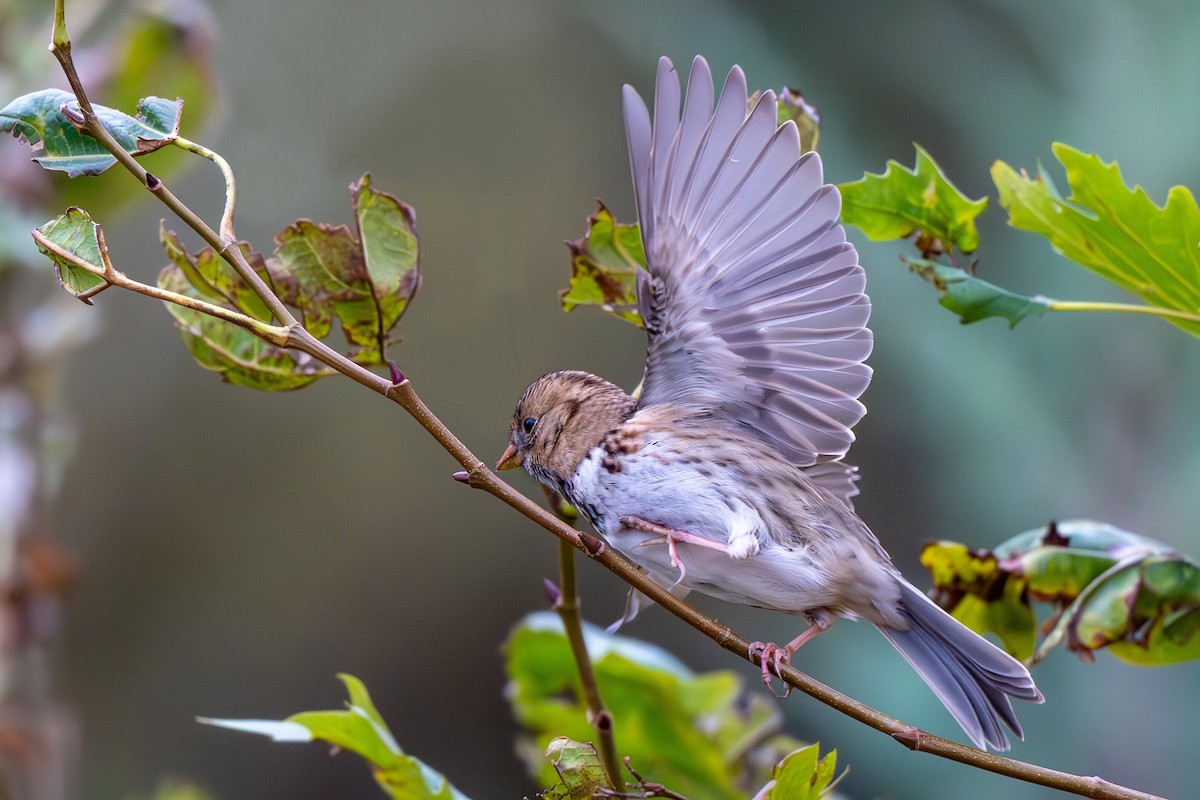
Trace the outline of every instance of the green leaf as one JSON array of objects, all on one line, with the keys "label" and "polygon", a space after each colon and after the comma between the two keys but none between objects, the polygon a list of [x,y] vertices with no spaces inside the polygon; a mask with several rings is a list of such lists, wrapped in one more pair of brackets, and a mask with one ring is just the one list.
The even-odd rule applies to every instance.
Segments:
[{"label": "green leaf", "polygon": [[924,254],[939,252],[951,246],[964,253],[974,252],[979,242],[974,220],[987,206],[987,198],[971,200],[961,193],[945,176],[941,169],[921,146],[916,145],[916,163],[912,171],[891,159],[882,175],[868,173],[860,180],[838,186],[842,195],[842,216],[844,221],[859,228],[872,240],[890,240],[904,238],[916,232],[918,246]]},{"label": "green leaf", "polygon": [[1036,645],[1037,619],[1025,593],[1026,585],[1021,580],[1009,580],[1002,583],[1000,595],[983,597],[974,595],[964,596],[952,615],[968,627],[976,631],[993,633],[999,640],[1004,649],[1018,659],[1027,659],[1034,653]]},{"label": "green leaf", "polygon": [[1094,551],[1115,560],[1123,553],[1131,549],[1151,553],[1169,553],[1175,551],[1167,545],[1148,537],[1122,530],[1110,524],[1088,520],[1072,520],[1030,530],[1012,537],[996,547],[993,551],[998,558],[1007,559],[1025,557],[1040,548],[1051,547],[1066,548],[1075,551]]},{"label": "green leaf", "polygon": [[595,790],[610,787],[595,747],[589,743],[579,742],[562,736],[552,739],[547,748],[545,755],[559,776],[559,784],[543,792],[541,796],[547,800],[591,800],[596,797]]},{"label": "green leaf", "polygon": [[836,750],[830,752],[823,758],[819,758],[819,745],[814,744],[790,753],[776,765],[770,782],[755,796],[755,800],[818,800],[830,787],[836,767]]},{"label": "green leaf", "polygon": [[352,284],[357,276],[360,285],[366,274],[359,244],[345,225],[334,226],[302,219],[295,222],[275,237],[276,249],[271,263],[273,276],[282,291],[281,298],[301,311],[304,325],[316,338],[323,338],[331,332],[335,304],[340,303],[360,306],[368,295],[362,286],[355,288]]},{"label": "green leaf", "polygon": [[[32,159],[47,169],[62,171],[71,177],[98,175],[117,162],[95,139],[80,132],[82,113],[73,95],[60,89],[47,89],[19,97],[0,110],[0,132],[9,132],[33,146],[40,145],[42,154]],[[102,105],[94,105],[93,109],[101,123],[114,137],[125,151],[136,157],[151,152],[173,141],[178,135],[183,100],[172,101],[156,97],[146,97],[139,102],[135,118]]]},{"label": "green leaf", "polygon": [[[329,335],[337,319],[350,347],[349,356],[360,364],[381,365],[389,338],[420,285],[415,217],[411,208],[390,195],[373,189],[366,175],[351,188],[357,230],[299,219],[276,237],[277,251],[268,260],[241,244],[246,259],[283,302],[297,309],[308,332],[321,339]],[[252,388],[275,391],[300,388],[332,372],[307,355],[268,344],[245,329],[189,309],[168,304],[190,352],[203,367],[219,372],[226,381]],[[269,323],[273,317],[264,303],[210,247],[191,256],[172,232],[164,230],[159,238],[171,262],[159,275],[160,287],[220,305]]]},{"label": "green leaf", "polygon": [[[149,87],[159,96],[186,98],[190,139],[202,138],[216,101],[217,85],[210,62],[213,40],[211,21],[203,14],[180,13],[180,3],[163,3],[135,3],[128,7],[116,26],[107,26],[100,40],[91,42],[88,59],[98,77],[88,84],[93,97],[102,98],[110,108],[133,109]],[[125,175],[111,170],[90,181],[72,181],[55,172],[55,192],[48,204],[52,207],[76,205],[107,215],[135,200],[147,199],[145,188]],[[196,166],[201,162],[194,155],[177,147],[161,148],[147,165],[158,178],[170,181],[185,165]]]},{"label": "green leaf", "polygon": [[1065,640],[1068,648],[1085,660],[1091,660],[1093,651],[1106,647],[1118,658],[1139,665],[1166,665],[1200,658],[1200,566],[1180,554],[1157,554],[1133,553],[1127,555],[1089,584],[1063,613],[1038,652],[1039,660],[1052,647]]},{"label": "green leaf", "polygon": [[365,687],[358,679],[344,674],[339,676],[347,686],[350,697],[346,710],[301,712],[281,721],[200,718],[202,723],[268,736],[276,740],[289,742],[321,740],[362,756],[370,764],[376,780],[392,800],[468,800],[442,776],[414,757],[404,754],[372,703]]},{"label": "green leaf", "polygon": [[57,277],[63,288],[87,304],[92,305],[90,298],[110,285],[100,273],[111,269],[100,225],[94,222],[84,209],[72,207],[63,214],[37,228],[34,232],[34,239],[40,251],[54,262]]},{"label": "green leaf", "polygon": [[350,357],[362,364],[383,364],[389,336],[420,285],[415,214],[411,208],[390,195],[371,189],[369,175],[351,187],[358,234],[346,227],[298,220],[276,237],[277,249],[267,265],[281,291],[281,299],[300,310],[306,329],[320,339],[329,334],[333,318],[339,320],[347,340],[355,349]]},{"label": "green leaf", "polygon": [[152,796],[152,800],[215,800],[214,796],[195,785],[178,779],[168,778],[161,782]]},{"label": "green leaf", "polygon": [[[744,695],[742,682],[735,673],[724,671],[695,675],[667,651],[637,640],[606,634],[591,625],[585,627],[585,639],[602,697],[617,721],[616,744],[619,755],[628,756],[647,780],[661,783],[692,800],[745,798],[742,786],[760,786],[769,776],[763,767],[800,745],[794,739],[777,734],[781,724],[778,706],[760,695]],[[505,646],[509,685],[507,693],[516,716],[530,736],[519,749],[542,786],[557,784],[558,777],[543,755],[550,741],[559,735],[586,742],[594,737],[580,693],[578,674],[558,616],[548,611],[529,615],[512,633]]]},{"label": "green leaf", "polygon": [[568,243],[572,258],[572,275],[568,289],[560,291],[560,301],[564,310],[569,311],[580,305],[598,306],[603,310],[638,326],[642,325],[637,306],[636,286],[638,269],[646,266],[639,227],[635,224],[618,224],[609,210],[601,203],[596,213],[588,218],[588,229],[583,238]]},{"label": "green leaf", "polygon": [[1001,317],[1007,320],[1010,328],[1027,317],[1041,316],[1051,309],[1052,301],[1039,296],[1029,297],[1014,293],[977,278],[960,268],[924,259],[907,259],[910,269],[932,284],[940,293],[939,303],[959,316],[964,324],[992,317]]},{"label": "green leaf", "polygon": [[[996,633],[1013,655],[1036,662],[1061,643],[1084,660],[1092,660],[1094,651],[1106,647],[1117,657],[1136,664],[1159,665],[1200,658],[1200,564],[1163,543],[1101,523],[1082,520],[1063,522],[1019,534],[990,551],[971,552],[957,543],[942,542],[926,547],[921,561],[931,570],[939,602],[973,630]],[[1044,626],[1050,633],[1033,649],[1036,621],[1031,600],[1051,603],[1057,612]]]},{"label": "green leaf", "polygon": [[[1000,203],[1010,212],[1010,225],[1047,236],[1056,251],[1155,307],[1196,314],[1200,309],[1200,212],[1192,193],[1182,185],[1171,188],[1165,207],[1158,207],[1140,187],[1128,188],[1115,161],[1105,164],[1098,156],[1085,154],[1062,143],[1055,143],[1052,151],[1065,168],[1072,194],[1064,200],[1044,170],[1033,179],[998,160],[992,167],[992,176],[1000,194]],[[1194,335],[1200,336],[1200,322],[1170,317],[1170,321]]]},{"label": "green leaf", "polygon": [[820,115],[817,108],[805,100],[801,92],[797,89],[784,87],[778,95],[778,124],[782,124],[788,120],[792,120],[796,124],[800,134],[802,152],[816,151],[819,138]]},{"label": "green leaf", "polygon": [[[301,388],[330,372],[305,354],[287,350],[268,343],[241,327],[198,311],[168,302],[165,306],[174,319],[189,352],[202,367],[219,373],[223,380],[233,384],[261,390],[278,391]],[[206,248],[194,256],[188,254],[174,233],[164,227],[160,231],[160,240],[172,261],[160,271],[157,283],[163,289],[223,306],[263,321],[271,321],[271,315],[261,300],[211,248]],[[251,251],[248,244],[240,243],[242,253],[269,286],[272,280],[261,256]]]},{"label": "green leaf", "polygon": [[382,363],[382,340],[394,327],[419,288],[421,280],[419,268],[416,218],[414,209],[391,195],[373,190],[369,175],[365,175],[351,189],[358,234],[366,269],[366,278],[373,301],[365,322],[347,327],[347,334],[353,343],[366,347],[376,346],[380,359],[377,363]]},{"label": "green leaf", "polygon": [[1022,660],[1032,656],[1036,643],[1036,618],[1025,593],[1027,583],[1023,577],[1002,570],[995,555],[986,551],[972,552],[964,545],[954,542],[941,541],[925,545],[920,556],[922,564],[930,571],[940,604],[949,609],[954,617],[972,630],[993,633],[999,638],[1006,651]]}]

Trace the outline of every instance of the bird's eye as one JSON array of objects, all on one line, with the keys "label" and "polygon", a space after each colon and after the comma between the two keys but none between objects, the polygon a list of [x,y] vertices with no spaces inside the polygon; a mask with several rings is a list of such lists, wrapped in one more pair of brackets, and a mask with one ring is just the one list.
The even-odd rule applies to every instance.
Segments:
[{"label": "bird's eye", "polygon": [[535,417],[528,417],[523,420],[522,425],[523,432],[528,435],[532,433],[537,421]]}]

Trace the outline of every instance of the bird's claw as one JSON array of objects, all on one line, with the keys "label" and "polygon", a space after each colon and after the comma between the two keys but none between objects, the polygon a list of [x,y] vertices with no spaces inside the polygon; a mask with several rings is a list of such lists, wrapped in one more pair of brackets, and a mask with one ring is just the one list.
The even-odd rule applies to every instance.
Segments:
[{"label": "bird's claw", "polygon": [[681,583],[686,576],[686,568],[678,552],[678,540],[667,533],[655,538],[645,540],[637,544],[636,547],[659,546],[665,544],[667,545],[671,566],[679,571],[679,576],[669,588],[673,589]]},{"label": "bird's claw", "polygon": [[772,668],[775,675],[780,677],[779,669],[781,664],[788,664],[793,654],[791,647],[781,647],[775,643],[755,641],[749,647],[749,656],[753,659],[757,657],[761,666],[762,678],[763,683],[778,697],[786,699],[794,687],[788,686],[784,694],[780,695],[775,691],[772,685]]},{"label": "bird's claw", "polygon": [[678,543],[688,543],[722,552],[729,553],[727,544],[691,533],[650,522],[635,516],[620,517],[620,523],[628,528],[653,534],[657,537],[645,540],[636,546],[640,547],[667,544],[671,566],[678,569],[680,574],[672,588],[682,582],[686,575],[686,569],[678,551]]}]

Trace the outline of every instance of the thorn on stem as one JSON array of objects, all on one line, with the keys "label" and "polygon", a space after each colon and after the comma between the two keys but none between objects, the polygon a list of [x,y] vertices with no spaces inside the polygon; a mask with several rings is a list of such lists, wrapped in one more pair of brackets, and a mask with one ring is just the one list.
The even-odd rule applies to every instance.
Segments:
[{"label": "thorn on stem", "polygon": [[454,480],[464,484],[469,483],[469,473],[466,471],[456,471],[452,476]]},{"label": "thorn on stem", "polygon": [[404,382],[406,378],[404,374],[395,362],[389,359],[386,363],[388,364],[390,375],[393,385],[398,385]]},{"label": "thorn on stem", "polygon": [[557,607],[560,603],[562,599],[562,593],[558,586],[553,581],[548,578],[544,578],[544,587],[550,607]]},{"label": "thorn on stem", "polygon": [[161,188],[162,184],[161,180],[156,176],[153,173],[147,172],[145,180],[146,186],[150,191],[156,191]]}]

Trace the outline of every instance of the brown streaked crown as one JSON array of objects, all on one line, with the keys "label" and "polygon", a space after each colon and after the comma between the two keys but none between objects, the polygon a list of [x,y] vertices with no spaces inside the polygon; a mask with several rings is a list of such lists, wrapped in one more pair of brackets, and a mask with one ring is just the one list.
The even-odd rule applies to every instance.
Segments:
[{"label": "brown streaked crown", "polygon": [[572,475],[588,452],[602,441],[604,436],[632,415],[637,401],[619,387],[597,376],[581,371],[561,371],[547,374],[533,382],[526,390],[517,405],[510,428],[510,449],[515,451],[511,465],[523,464],[530,473],[544,483],[552,483],[556,489]]}]

